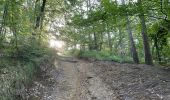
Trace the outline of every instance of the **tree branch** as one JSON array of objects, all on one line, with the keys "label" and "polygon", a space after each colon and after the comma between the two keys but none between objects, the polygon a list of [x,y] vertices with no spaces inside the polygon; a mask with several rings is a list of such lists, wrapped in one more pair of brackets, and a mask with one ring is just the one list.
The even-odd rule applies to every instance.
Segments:
[{"label": "tree branch", "polygon": [[165,16],[165,21],[167,21],[167,17],[168,17],[166,13],[163,11],[163,0],[159,0],[161,1],[161,11]]}]

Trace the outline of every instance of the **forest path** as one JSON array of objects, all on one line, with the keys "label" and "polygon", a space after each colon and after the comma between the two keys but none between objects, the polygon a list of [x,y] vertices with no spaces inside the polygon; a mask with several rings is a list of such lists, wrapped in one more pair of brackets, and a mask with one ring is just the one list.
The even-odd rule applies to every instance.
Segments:
[{"label": "forest path", "polygon": [[55,69],[51,69],[46,72],[45,77],[43,73],[40,78],[34,82],[33,86],[29,89],[30,93],[27,99],[30,100],[170,100],[170,81],[168,72],[160,71],[156,70],[151,66],[142,65],[126,64],[122,64],[104,61],[95,61],[91,62],[83,60],[72,58],[66,58],[64,57],[59,60],[55,60]]}]

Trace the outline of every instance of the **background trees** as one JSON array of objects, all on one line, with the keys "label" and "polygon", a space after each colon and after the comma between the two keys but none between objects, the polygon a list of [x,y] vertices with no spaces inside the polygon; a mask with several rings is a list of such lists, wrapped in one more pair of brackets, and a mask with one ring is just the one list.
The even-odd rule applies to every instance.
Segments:
[{"label": "background trees", "polygon": [[[99,1],[95,0],[76,0],[72,1],[70,0],[66,1],[65,6],[66,10],[68,17],[67,15],[66,23],[64,27],[60,28],[60,33],[62,33],[62,38],[66,36],[63,34],[67,34],[67,39],[69,41],[70,46],[77,45],[79,45],[80,49],[84,51],[90,51],[94,50],[97,52],[107,52],[111,54],[109,55],[120,57],[124,56],[125,57],[133,58],[133,62],[138,63],[140,58],[140,62],[144,62],[147,64],[152,65],[153,61],[161,63],[162,62],[166,62],[169,57],[164,55],[163,52],[169,53],[162,49],[169,48],[169,15],[168,17],[169,11],[169,2],[165,0],[161,1],[154,0],[150,1],[150,0],[109,0],[103,0]],[[164,46],[159,44],[158,41],[162,43],[161,41],[164,41]],[[167,24],[161,25],[162,22]],[[163,35],[164,31],[166,33]],[[137,58],[139,54],[139,59]],[[68,34],[69,30],[70,34]],[[160,40],[158,40],[158,36]]]},{"label": "background trees", "polygon": [[[25,91],[25,87],[31,82],[33,77],[36,73],[40,71],[40,66],[42,66],[44,62],[49,64],[52,60],[54,58],[55,52],[48,47],[48,42],[47,25],[51,19],[49,21],[49,18],[55,15],[56,15],[56,13],[52,13],[51,9],[55,10],[53,5],[50,4],[56,0],[47,0],[49,1],[43,0],[1,0],[0,3],[0,89],[1,87],[0,94],[0,100],[18,100],[22,99],[22,97]],[[55,4],[56,7],[60,2],[59,2]],[[17,92],[19,91],[23,91],[21,93]]]},{"label": "background trees", "polygon": [[170,27],[169,22],[169,0],[159,0],[161,1],[153,0],[152,1],[146,0],[137,0],[139,1],[131,0],[103,0],[99,1],[95,0],[64,0],[66,1],[58,0],[59,1],[51,0],[48,1],[44,0],[36,0],[30,1],[24,0],[20,1],[16,1],[2,0],[0,8],[1,9],[0,16],[1,14],[0,23],[0,48],[5,50],[8,43],[8,48],[15,48],[10,51],[16,51],[21,44],[23,39],[26,40],[27,37],[32,38],[32,41],[36,40],[40,41],[46,39],[44,38],[48,36],[47,32],[53,34],[59,39],[66,41],[71,47],[77,48],[77,47],[83,51],[91,51],[91,50],[107,52],[111,54],[109,55],[120,57],[124,56],[130,58],[129,60],[133,59],[133,62],[137,63],[145,61],[146,64],[152,64],[152,62],[165,62],[170,57],[166,55],[169,54],[169,31]]}]

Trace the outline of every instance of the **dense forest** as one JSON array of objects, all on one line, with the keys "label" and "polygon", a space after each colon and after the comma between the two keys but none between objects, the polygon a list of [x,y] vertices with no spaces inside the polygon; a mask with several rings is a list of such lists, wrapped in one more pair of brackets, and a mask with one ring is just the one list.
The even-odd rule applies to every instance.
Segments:
[{"label": "dense forest", "polygon": [[34,75],[39,71],[41,66],[51,62],[55,57],[57,51],[49,47],[49,42],[52,37],[60,41],[64,41],[65,45],[63,54],[75,56],[81,58],[92,58],[98,60],[104,60],[125,63],[131,63],[153,65],[160,65],[167,66],[166,69],[170,64],[170,0],[0,0],[0,89],[0,100],[18,100],[20,94],[25,87],[27,87]]},{"label": "dense forest", "polygon": [[169,13],[170,13],[169,9],[170,5],[168,0],[137,0],[139,1],[133,0],[103,0],[99,1],[95,0],[79,0],[70,0],[70,2],[65,2],[67,10],[64,14],[65,18],[66,24],[65,26],[60,28],[59,30],[61,34],[61,38],[66,40],[71,45],[76,47],[76,45],[82,50],[83,56],[86,56],[87,51],[95,51],[92,53],[100,53],[104,56],[110,56],[109,58],[113,60],[120,60],[124,57],[124,60],[132,61],[135,63],[145,62],[145,63],[150,65],[154,63],[168,63],[170,53],[169,52],[169,31],[170,27],[169,20]]}]

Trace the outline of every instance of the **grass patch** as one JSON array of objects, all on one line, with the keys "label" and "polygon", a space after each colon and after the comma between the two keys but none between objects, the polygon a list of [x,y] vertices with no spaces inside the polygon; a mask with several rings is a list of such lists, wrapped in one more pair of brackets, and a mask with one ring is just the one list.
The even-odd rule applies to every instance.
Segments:
[{"label": "grass patch", "polygon": [[85,58],[93,58],[97,60],[104,60],[109,61],[122,62],[120,63],[124,62],[123,63],[127,62],[128,63],[132,63],[132,59],[130,57],[117,55],[111,53],[107,51],[79,51],[78,57]]}]

